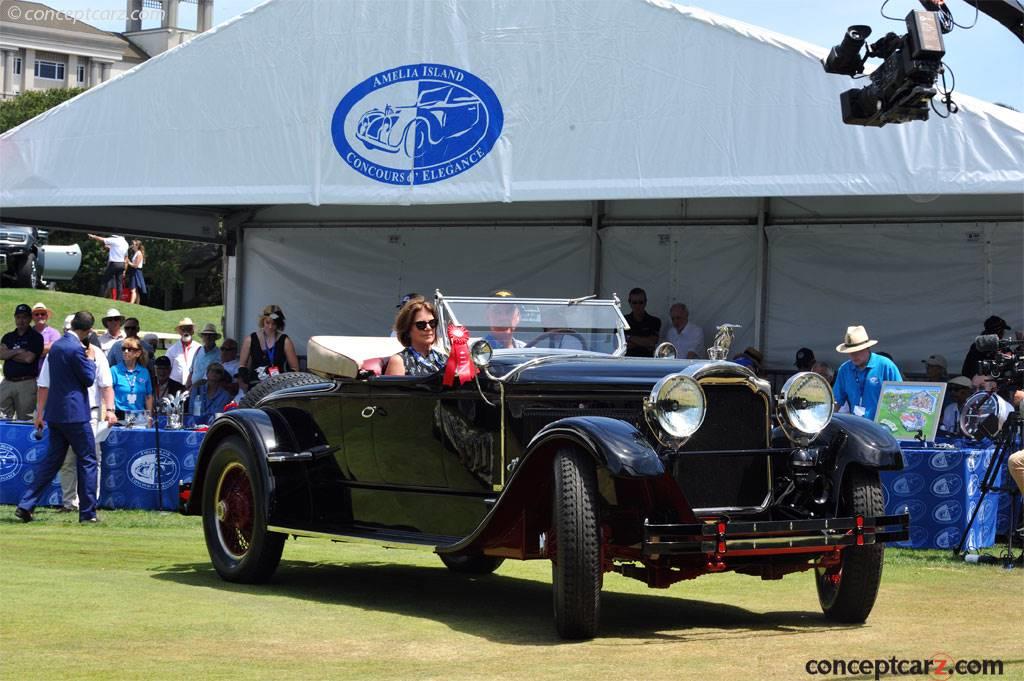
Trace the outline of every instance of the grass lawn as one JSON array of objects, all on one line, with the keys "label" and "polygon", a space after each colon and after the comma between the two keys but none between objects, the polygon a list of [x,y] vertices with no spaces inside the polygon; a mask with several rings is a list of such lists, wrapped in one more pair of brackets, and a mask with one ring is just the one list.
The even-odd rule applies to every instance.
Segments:
[{"label": "grass lawn", "polygon": [[13,311],[18,303],[33,305],[37,302],[42,302],[53,311],[49,324],[59,330],[66,315],[82,310],[88,310],[95,316],[97,333],[103,333],[101,318],[109,308],[114,307],[124,315],[137,317],[140,321],[142,333],[153,332],[174,333],[177,322],[184,316],[192,318],[198,329],[205,323],[212,322],[222,333],[221,322],[224,306],[215,306],[167,311],[140,305],[134,305],[99,297],[37,289],[0,288],[0,326],[4,333],[13,329]]},{"label": "grass lawn", "polygon": [[282,566],[268,586],[235,585],[220,581],[209,564],[198,519],[156,512],[105,512],[98,526],[80,526],[73,517],[41,509],[32,524],[15,523],[12,506],[0,506],[0,678],[6,679],[567,679],[796,679],[865,677],[809,676],[803,669],[809,659],[891,658],[926,659],[942,653],[957,659],[1002,658],[1005,679],[1024,679],[1024,570],[953,562],[945,553],[889,550],[879,599],[866,626],[829,625],[821,616],[810,574],[793,575],[773,583],[734,574],[706,576],[659,592],[617,575],[606,575],[600,638],[579,644],[558,641],[552,625],[549,563],[508,561],[491,577],[469,578],[448,572],[430,551],[303,539],[287,543]]}]

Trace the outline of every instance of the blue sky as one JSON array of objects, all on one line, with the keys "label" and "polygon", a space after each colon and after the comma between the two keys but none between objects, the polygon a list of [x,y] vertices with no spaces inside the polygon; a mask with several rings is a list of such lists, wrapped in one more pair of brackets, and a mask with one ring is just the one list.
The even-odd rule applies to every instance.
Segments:
[{"label": "blue sky", "polygon": [[[897,21],[886,20],[879,13],[883,0],[692,0],[681,3],[695,6],[795,37],[827,48],[840,41],[847,27],[854,24],[867,24],[873,28],[872,38],[890,31],[901,34],[906,31],[902,19],[911,9],[922,9],[917,0],[890,0],[885,8],[886,15],[902,18]],[[1024,112],[1024,45],[1005,28],[986,15],[980,14],[975,25],[969,29],[956,28],[944,37],[946,48],[945,61],[956,75],[956,91],[987,100],[1004,103]],[[46,4],[64,11],[82,11],[124,10],[127,0],[41,0]],[[214,23],[220,23],[259,4],[262,0],[214,0]],[[966,27],[975,22],[975,9],[965,0],[948,0],[956,22]],[[105,30],[124,31],[124,22],[118,20],[89,22]],[[182,3],[179,13],[182,17],[193,14],[195,5]]]}]

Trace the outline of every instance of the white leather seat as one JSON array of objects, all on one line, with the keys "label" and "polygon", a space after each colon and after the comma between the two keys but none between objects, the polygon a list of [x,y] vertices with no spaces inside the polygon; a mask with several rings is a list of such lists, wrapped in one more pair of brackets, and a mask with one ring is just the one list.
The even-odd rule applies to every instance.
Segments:
[{"label": "white leather seat", "polygon": [[341,377],[354,378],[364,361],[375,358],[388,357],[404,349],[396,338],[386,337],[342,336],[315,336],[310,338],[307,348],[307,367],[310,372],[327,377]]}]

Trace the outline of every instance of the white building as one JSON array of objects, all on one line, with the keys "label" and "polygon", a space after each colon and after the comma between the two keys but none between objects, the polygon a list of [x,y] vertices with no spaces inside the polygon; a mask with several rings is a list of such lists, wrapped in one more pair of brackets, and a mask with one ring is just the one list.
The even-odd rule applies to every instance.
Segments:
[{"label": "white building", "polygon": [[[4,0],[0,20],[0,99],[7,99],[29,90],[89,87],[102,83],[150,58],[192,38],[212,26],[213,0],[184,0],[196,6],[196,31],[179,27],[179,0],[146,0],[128,0],[125,12],[126,31],[121,34],[98,29],[87,22],[88,16],[79,17],[61,12],[44,4],[22,0]],[[160,26],[143,30],[143,17],[152,15],[160,19]]]}]

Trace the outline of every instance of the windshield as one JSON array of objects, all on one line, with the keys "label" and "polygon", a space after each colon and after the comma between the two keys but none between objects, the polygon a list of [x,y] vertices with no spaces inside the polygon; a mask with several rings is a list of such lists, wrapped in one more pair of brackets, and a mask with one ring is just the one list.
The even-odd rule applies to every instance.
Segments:
[{"label": "windshield", "polygon": [[[584,300],[554,299],[445,297],[438,291],[437,300],[443,326],[453,321],[469,329],[471,340],[486,339],[495,350],[535,347],[545,349],[596,352],[619,355],[625,351],[624,332],[626,325],[617,300]],[[442,342],[447,343],[447,334],[441,333]]]}]

